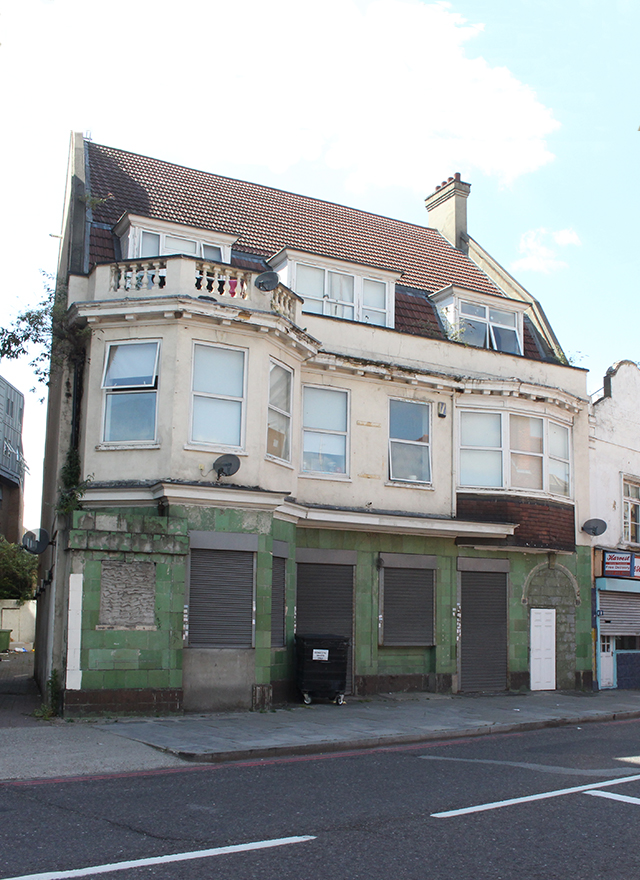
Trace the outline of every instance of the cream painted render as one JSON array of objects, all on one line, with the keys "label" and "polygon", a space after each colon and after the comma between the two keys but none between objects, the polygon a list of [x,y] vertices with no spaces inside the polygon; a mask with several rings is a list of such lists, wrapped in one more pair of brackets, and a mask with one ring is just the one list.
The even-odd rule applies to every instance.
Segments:
[{"label": "cream painted render", "polygon": [[592,405],[590,448],[590,464],[591,496],[590,517],[605,520],[608,529],[603,534],[592,539],[593,545],[613,549],[626,548],[638,551],[639,545],[625,542],[623,528],[623,513],[624,509],[623,484],[626,479],[640,484],[640,412],[637,405],[640,400],[640,370],[636,363],[625,360],[610,368],[605,379],[605,394]]}]

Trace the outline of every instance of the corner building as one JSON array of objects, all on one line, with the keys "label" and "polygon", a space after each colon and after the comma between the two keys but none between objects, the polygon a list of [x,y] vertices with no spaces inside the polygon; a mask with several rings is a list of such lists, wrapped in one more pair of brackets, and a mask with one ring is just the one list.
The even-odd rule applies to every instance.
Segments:
[{"label": "corner building", "polygon": [[[53,370],[47,442],[43,524],[54,536],[40,591],[38,674],[42,682],[58,669],[67,713],[107,710],[205,710],[267,706],[295,697],[293,647],[295,631],[350,636],[349,692],[362,695],[394,690],[491,691],[591,687],[590,540],[576,528],[589,497],[587,456],[588,404],[584,371],[569,366],[539,304],[467,234],[466,209],[470,186],[455,175],[427,198],[430,226],[418,226],[323,201],[206,173],[100,145],[73,135],[58,283],[75,352]],[[79,509],[63,511],[58,500],[64,464],[80,462]],[[222,456],[232,456],[238,471],[226,473]]]}]

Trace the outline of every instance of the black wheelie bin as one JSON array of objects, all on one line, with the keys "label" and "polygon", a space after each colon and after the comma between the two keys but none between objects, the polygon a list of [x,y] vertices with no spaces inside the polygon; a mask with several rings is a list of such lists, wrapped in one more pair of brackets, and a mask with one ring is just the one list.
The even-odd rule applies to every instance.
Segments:
[{"label": "black wheelie bin", "polygon": [[330,634],[296,634],[295,639],[296,669],[296,684],[302,695],[305,703],[310,704],[313,698],[323,698],[333,700],[339,705],[343,705],[346,686],[349,638]]}]

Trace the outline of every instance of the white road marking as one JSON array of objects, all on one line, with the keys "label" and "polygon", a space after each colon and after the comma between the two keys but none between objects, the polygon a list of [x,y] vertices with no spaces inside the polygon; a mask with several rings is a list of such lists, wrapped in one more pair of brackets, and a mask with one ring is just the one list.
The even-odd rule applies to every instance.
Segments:
[{"label": "white road marking", "polygon": [[612,792],[594,791],[587,791],[586,794],[618,801],[640,805],[640,798],[636,798],[617,794]]},{"label": "white road marking", "polygon": [[146,866],[206,858],[214,856],[256,850],[281,846],[313,840],[315,836],[296,836],[255,842],[244,844],[220,847],[209,849],[114,863],[64,871],[55,871],[10,877],[2,880],[64,880],[68,878],[83,877]]},{"label": "white road marking", "polygon": [[629,772],[627,768],[618,770],[614,768],[602,769],[580,769],[534,763],[502,761],[497,760],[448,757],[429,755],[419,755],[420,759],[434,761],[442,761],[486,764],[528,769],[538,772],[543,772],[561,775],[580,776],[592,776],[609,777],[613,775],[623,775]]},{"label": "white road marking", "polygon": [[432,817],[443,818],[491,810],[513,805],[562,796],[569,794],[588,791],[620,784],[627,782],[640,780],[640,774],[621,778],[607,780],[599,783],[594,783],[522,797],[509,799],[460,809],[431,814]]}]

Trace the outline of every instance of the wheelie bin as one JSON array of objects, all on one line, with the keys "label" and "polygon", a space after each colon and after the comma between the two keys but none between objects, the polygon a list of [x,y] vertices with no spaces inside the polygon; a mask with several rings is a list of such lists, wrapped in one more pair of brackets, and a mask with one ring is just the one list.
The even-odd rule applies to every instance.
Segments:
[{"label": "wheelie bin", "polygon": [[323,698],[333,700],[339,705],[343,705],[346,686],[349,638],[330,634],[296,634],[295,639],[296,673],[296,683],[305,703],[310,704],[313,698]]}]

